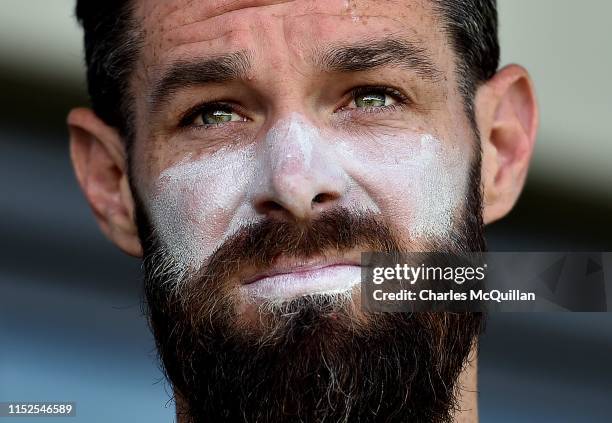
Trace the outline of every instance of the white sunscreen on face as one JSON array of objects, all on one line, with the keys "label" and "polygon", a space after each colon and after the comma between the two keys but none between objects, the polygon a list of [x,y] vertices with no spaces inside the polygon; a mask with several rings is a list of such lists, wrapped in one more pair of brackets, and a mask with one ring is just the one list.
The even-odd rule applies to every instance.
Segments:
[{"label": "white sunscreen on face", "polygon": [[211,155],[195,160],[188,157],[163,171],[159,177],[150,200],[150,209],[156,231],[161,240],[177,262],[194,269],[199,267],[209,255],[213,253],[229,235],[235,225],[233,218],[239,208],[240,202],[248,185],[254,174],[254,155],[252,149],[235,150],[221,149]]},{"label": "white sunscreen on face", "polygon": [[468,170],[468,160],[464,159],[465,153],[457,146],[447,145],[430,134],[401,133],[391,134],[387,133],[376,136],[375,134],[336,140],[336,148],[345,168],[351,169],[350,173],[358,184],[368,188],[380,210],[399,226],[406,227],[412,240],[422,237],[440,237],[448,234],[452,228],[454,215],[465,197]]},{"label": "white sunscreen on face", "polygon": [[415,186],[415,205],[412,220],[409,229],[412,237],[432,236],[441,237],[449,233],[453,224],[453,218],[465,195],[467,176],[466,160],[463,166],[459,158],[459,152],[451,150],[431,135],[420,136],[421,152],[419,159],[420,162],[413,174]]},{"label": "white sunscreen on face", "polygon": [[288,119],[277,123],[261,140],[245,146],[223,147],[212,154],[194,158],[190,155],[161,172],[148,198],[149,208],[157,234],[166,249],[178,263],[192,269],[198,269],[218,247],[245,225],[263,218],[255,209],[253,198],[260,194],[282,196],[288,205],[295,190],[309,184],[339,189],[342,206],[358,210],[369,210],[380,213],[397,225],[406,228],[411,238],[446,235],[452,229],[453,218],[465,197],[469,164],[459,146],[452,147],[428,134],[420,134],[397,130],[383,134],[369,133],[348,135],[319,130],[297,113]]}]

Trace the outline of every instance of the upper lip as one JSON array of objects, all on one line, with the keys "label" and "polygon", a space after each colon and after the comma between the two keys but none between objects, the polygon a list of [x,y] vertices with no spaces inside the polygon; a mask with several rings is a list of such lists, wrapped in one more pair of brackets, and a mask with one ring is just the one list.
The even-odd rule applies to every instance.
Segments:
[{"label": "upper lip", "polygon": [[333,266],[346,265],[360,266],[360,262],[344,258],[334,257],[320,257],[304,259],[305,258],[290,258],[282,257],[274,260],[272,265],[264,270],[248,276],[242,280],[244,285],[249,284],[264,278],[285,274],[305,272]]}]

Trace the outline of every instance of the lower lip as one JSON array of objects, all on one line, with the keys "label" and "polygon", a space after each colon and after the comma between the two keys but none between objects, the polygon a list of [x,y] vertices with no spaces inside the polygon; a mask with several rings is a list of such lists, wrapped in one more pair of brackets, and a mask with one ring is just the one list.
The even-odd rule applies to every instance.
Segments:
[{"label": "lower lip", "polygon": [[240,287],[242,295],[252,300],[283,300],[313,294],[335,294],[349,291],[361,282],[361,267],[354,265],[334,265],[312,269],[265,277]]}]

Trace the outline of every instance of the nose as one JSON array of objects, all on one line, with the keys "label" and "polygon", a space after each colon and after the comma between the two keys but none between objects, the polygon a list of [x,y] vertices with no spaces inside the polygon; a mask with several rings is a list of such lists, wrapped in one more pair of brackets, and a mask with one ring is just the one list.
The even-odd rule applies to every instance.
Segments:
[{"label": "nose", "polygon": [[318,130],[304,119],[294,114],[291,118],[279,123],[268,132],[262,144],[261,168],[259,186],[254,199],[254,208],[258,214],[279,219],[304,221],[313,219],[322,213],[339,205],[345,196],[347,184],[347,176],[328,147],[329,141],[322,138]]}]

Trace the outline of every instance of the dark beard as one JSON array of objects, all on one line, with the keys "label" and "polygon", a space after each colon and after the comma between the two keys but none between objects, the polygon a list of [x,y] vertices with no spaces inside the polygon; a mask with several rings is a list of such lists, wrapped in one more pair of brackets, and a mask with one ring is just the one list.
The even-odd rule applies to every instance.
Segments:
[{"label": "dark beard", "polygon": [[[238,421],[259,422],[369,422],[449,422],[457,408],[457,380],[482,329],[484,319],[480,313],[430,313],[364,314],[349,297],[338,300],[323,296],[307,296],[288,301],[282,309],[260,310],[260,326],[243,325],[236,311],[236,287],[228,282],[234,271],[245,265],[266,268],[278,255],[300,257],[353,250],[391,252],[408,250],[378,216],[341,209],[329,211],[307,225],[270,220],[244,228],[216,251],[205,268],[193,273],[177,266],[155,235],[143,206],[137,198],[138,223],[145,256],[145,291],[150,321],[164,369],[182,405],[179,409],[185,421],[200,422]],[[461,218],[456,223],[454,232],[443,240],[428,240],[419,250],[461,253],[485,250],[481,212],[479,160],[475,160],[471,173],[470,190]]]}]

